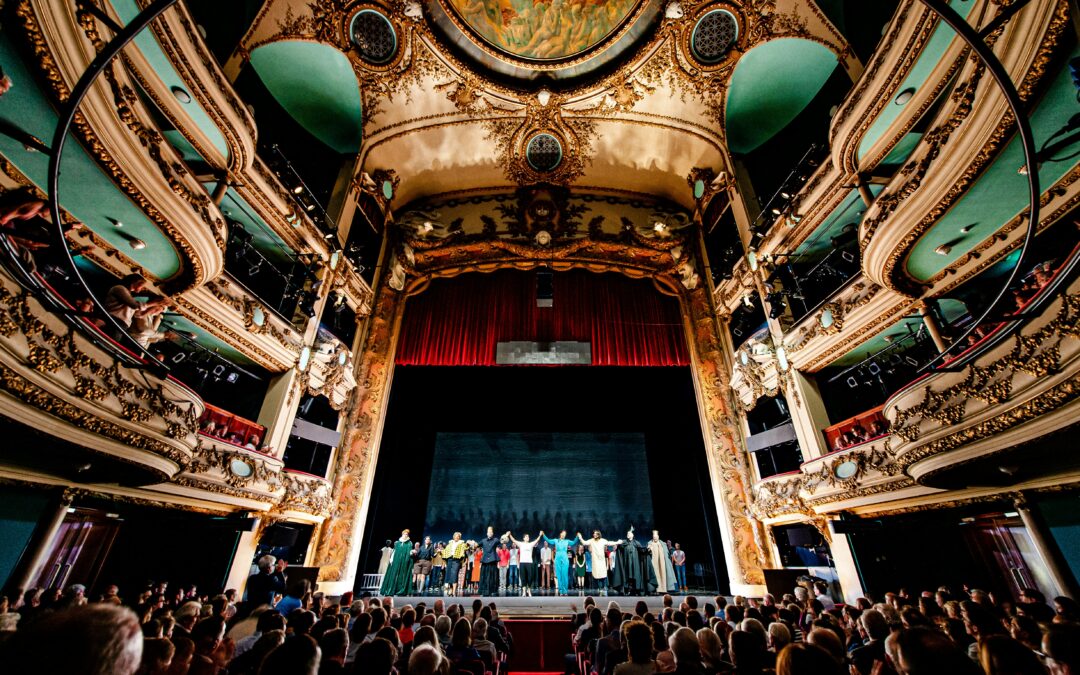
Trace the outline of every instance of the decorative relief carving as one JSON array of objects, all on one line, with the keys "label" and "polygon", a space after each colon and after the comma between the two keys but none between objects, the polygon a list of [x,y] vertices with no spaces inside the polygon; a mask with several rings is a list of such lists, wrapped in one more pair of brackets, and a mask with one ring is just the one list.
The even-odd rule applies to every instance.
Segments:
[{"label": "decorative relief carving", "polygon": [[[923,387],[923,399],[914,406],[891,408],[893,431],[908,442],[915,441],[932,422],[942,427],[956,424],[964,418],[966,403],[974,398],[993,406],[1007,401],[1013,388],[1012,379],[1020,371],[1038,379],[1058,370],[1060,355],[1059,342],[1065,338],[1077,339],[1077,326],[1080,321],[1080,294],[1063,294],[1057,316],[1032,334],[1015,333],[1013,337],[1013,348],[1002,357],[984,365],[972,364],[966,368],[968,375],[963,381],[941,390],[935,390],[933,379]],[[903,460],[910,464],[912,453],[904,453]]]},{"label": "decorative relief carving", "polygon": [[[189,442],[194,445],[200,402],[176,402],[162,388],[133,381],[127,371],[116,363],[103,363],[79,346],[74,334],[58,332],[42,319],[46,312],[24,292],[13,293],[4,285],[0,285],[0,334],[11,344],[6,352],[15,358],[21,350],[20,341],[26,344],[25,364],[71,392],[71,400],[65,400],[24,378],[13,368],[0,364],[0,388],[21,401],[70,424],[141,450],[145,450],[169,459],[184,468],[190,460],[190,453],[182,448]],[[108,420],[109,416],[141,423],[145,431],[138,431]],[[102,406],[99,415],[74,403],[79,399]],[[156,425],[164,428],[154,436]],[[176,444],[167,443],[166,439],[176,440]]]},{"label": "decorative relief carving", "polygon": [[828,336],[840,334],[844,325],[845,318],[854,311],[868,304],[878,293],[882,287],[869,280],[864,279],[856,282],[844,290],[831,302],[823,305],[821,309],[804,319],[801,326],[788,334],[786,348],[790,354],[802,349],[815,338],[823,335]]},{"label": "decorative relief carving", "polygon": [[[271,317],[275,313],[261,303],[246,295],[237,296],[230,293],[231,285],[228,279],[224,277],[220,277],[207,283],[206,287],[216,298],[242,315],[245,327],[250,333],[258,335],[268,334],[285,348],[294,351],[299,351],[300,342],[291,326],[283,330],[276,327]],[[262,324],[256,322],[256,308],[263,314]]]}]

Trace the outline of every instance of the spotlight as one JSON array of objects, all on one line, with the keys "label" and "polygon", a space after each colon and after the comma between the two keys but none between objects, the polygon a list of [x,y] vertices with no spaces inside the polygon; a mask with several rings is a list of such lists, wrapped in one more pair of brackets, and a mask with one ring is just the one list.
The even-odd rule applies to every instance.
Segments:
[{"label": "spotlight", "polygon": [[872,362],[867,366],[867,370],[871,376],[875,376],[880,375],[881,369],[877,362]]},{"label": "spotlight", "polygon": [[774,207],[770,209],[770,211],[774,216],[779,216],[784,212],[778,207]]},{"label": "spotlight", "polygon": [[858,388],[859,384],[854,376],[849,376],[845,380],[848,386],[853,389]]},{"label": "spotlight", "polygon": [[309,212],[314,211],[315,207],[315,205],[313,204],[311,204],[307,206],[306,205],[305,210]]},{"label": "spotlight", "polygon": [[171,359],[172,362],[177,364],[183,361],[187,356],[186,352],[177,352]]},{"label": "spotlight", "polygon": [[220,364],[216,366],[212,370],[214,377],[218,377],[222,376],[225,372],[225,367]]},{"label": "spotlight", "polygon": [[225,380],[229,383],[236,383],[239,377],[239,373],[234,371],[228,373]]},{"label": "spotlight", "polygon": [[904,361],[909,365],[914,367],[919,365],[919,361],[914,358],[910,356],[904,356]]},{"label": "spotlight", "polygon": [[248,272],[249,276],[256,276],[261,270],[262,262],[261,258],[249,267]]},{"label": "spotlight", "polygon": [[851,263],[855,262],[855,255],[849,251],[841,251],[841,258],[846,262]]},{"label": "spotlight", "polygon": [[302,185],[297,185],[293,190],[294,195],[299,195],[303,193],[304,189]]}]

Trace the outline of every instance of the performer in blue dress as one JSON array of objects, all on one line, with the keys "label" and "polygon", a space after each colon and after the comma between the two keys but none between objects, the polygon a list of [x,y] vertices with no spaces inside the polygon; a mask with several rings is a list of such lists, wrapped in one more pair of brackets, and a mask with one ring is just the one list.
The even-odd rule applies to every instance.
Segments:
[{"label": "performer in blue dress", "polygon": [[555,547],[554,558],[554,563],[557,586],[557,595],[565,595],[568,591],[570,559],[570,550],[576,540],[567,539],[567,532],[562,530],[558,539],[553,539],[540,532],[540,539]]}]

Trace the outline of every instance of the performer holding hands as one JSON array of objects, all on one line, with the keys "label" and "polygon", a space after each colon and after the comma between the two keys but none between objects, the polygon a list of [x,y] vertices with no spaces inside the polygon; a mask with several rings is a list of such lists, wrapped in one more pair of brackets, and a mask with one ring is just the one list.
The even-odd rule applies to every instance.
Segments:
[{"label": "performer holding hands", "polygon": [[569,556],[569,551],[576,541],[568,539],[566,530],[561,530],[558,540],[547,537],[542,530],[538,537],[554,547],[554,565],[557,587],[557,595],[565,595],[568,591],[570,565]]},{"label": "performer holding hands", "polygon": [[533,551],[539,539],[535,541],[531,541],[529,535],[525,534],[523,540],[519,540],[513,537],[511,532],[507,530],[506,535],[514,545],[518,548],[519,554],[519,563],[521,582],[521,595],[531,597],[536,577],[536,568],[533,559]]},{"label": "performer holding hands", "polygon": [[607,584],[608,570],[606,550],[608,546],[617,546],[625,542],[624,540],[610,541],[602,538],[600,530],[594,530],[592,538],[585,540],[579,531],[575,541],[581,540],[591,557],[592,576],[602,595],[607,595]]}]

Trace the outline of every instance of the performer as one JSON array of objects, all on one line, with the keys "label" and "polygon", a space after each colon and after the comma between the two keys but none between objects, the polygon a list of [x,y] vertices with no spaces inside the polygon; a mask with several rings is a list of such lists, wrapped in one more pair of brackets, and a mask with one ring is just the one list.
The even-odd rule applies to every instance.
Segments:
[{"label": "performer", "polygon": [[385,575],[390,563],[393,552],[393,542],[390,540],[386,540],[385,545],[380,551],[381,554],[378,571],[379,575]]},{"label": "performer", "polygon": [[517,548],[519,552],[519,561],[521,581],[521,595],[531,597],[534,584],[535,584],[535,565],[533,561],[533,550],[537,542],[531,541],[528,534],[524,534],[524,539],[520,541],[514,538],[510,531],[505,534]]},{"label": "performer", "polygon": [[427,580],[432,572],[434,552],[434,548],[430,536],[425,536],[423,544],[418,544],[415,554],[415,563],[413,569],[415,592],[421,596],[424,592]]},{"label": "performer", "polygon": [[380,588],[380,594],[386,596],[405,595],[412,593],[412,581],[411,577],[413,544],[410,540],[410,530],[404,529],[398,541],[394,544],[392,557]]},{"label": "performer", "polygon": [[553,539],[546,536],[542,530],[539,536],[548,544],[554,546],[554,567],[557,585],[557,595],[567,594],[569,581],[569,559],[570,553],[569,549],[573,545],[574,541],[567,538],[567,534],[566,530],[562,530],[558,539]]},{"label": "performer", "polygon": [[617,547],[615,561],[612,568],[611,581],[611,586],[625,595],[631,595],[647,593],[656,589],[655,577],[647,558],[649,550],[634,538],[633,527],[627,533],[625,542]]},{"label": "performer", "polygon": [[574,557],[574,574],[579,595],[584,594],[585,581],[588,570],[588,558],[586,555],[584,545],[577,545]]},{"label": "performer", "polygon": [[500,544],[497,553],[498,559],[499,591],[500,595],[505,593],[507,589],[508,573],[510,558],[511,554],[504,537]]},{"label": "performer", "polygon": [[552,579],[551,575],[552,567],[552,550],[546,541],[542,541],[539,537],[537,542],[542,544],[540,555],[541,564],[540,569],[540,588],[544,590],[550,590],[552,583]]},{"label": "performer", "polygon": [[624,540],[610,541],[602,538],[600,530],[594,530],[592,539],[585,540],[579,531],[575,541],[580,540],[585,546],[589,553],[591,560],[592,577],[596,586],[600,591],[602,595],[607,595],[608,567],[606,551],[607,546],[616,546],[622,544]]},{"label": "performer", "polygon": [[519,549],[513,546],[510,551],[510,556],[508,578],[508,586],[511,591],[517,591],[520,584],[519,569]]},{"label": "performer", "polygon": [[685,570],[686,557],[685,552],[681,550],[679,543],[674,543],[674,549],[671,554],[671,559],[674,569],[678,586],[683,592],[687,591],[687,586]]},{"label": "performer", "polygon": [[432,564],[432,573],[429,582],[429,588],[440,588],[443,584],[445,576],[445,568],[446,564],[443,555],[443,550],[445,547],[445,543],[439,541],[435,546]]},{"label": "performer", "polygon": [[654,575],[657,581],[657,592],[661,594],[678,591],[675,574],[671,562],[670,552],[665,542],[660,539],[658,531],[652,530],[652,539],[648,545]]},{"label": "performer", "polygon": [[498,553],[499,539],[494,536],[494,529],[491,525],[486,528],[486,537],[480,540],[479,545],[481,552],[481,574],[479,590],[481,596],[493,596],[498,594]]},{"label": "performer", "polygon": [[479,589],[482,576],[482,569],[483,549],[473,541],[474,547],[470,555],[469,593],[476,593]]},{"label": "performer", "polygon": [[446,562],[446,567],[445,588],[449,596],[455,596],[459,586],[459,576],[466,553],[466,544],[461,538],[461,532],[455,532],[452,537],[451,541],[447,543],[443,550],[443,556]]}]

